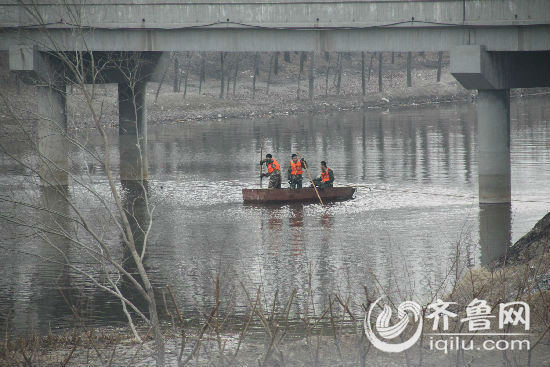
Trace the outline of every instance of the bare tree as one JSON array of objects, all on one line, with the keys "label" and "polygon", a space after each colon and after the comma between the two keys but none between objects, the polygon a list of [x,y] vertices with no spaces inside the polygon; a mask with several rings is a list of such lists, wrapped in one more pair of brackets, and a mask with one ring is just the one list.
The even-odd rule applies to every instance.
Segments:
[{"label": "bare tree", "polygon": [[406,69],[407,75],[407,87],[412,87],[412,52],[408,52],[407,55],[407,71]]},{"label": "bare tree", "polygon": [[361,82],[362,90],[362,94],[364,97],[366,93],[366,89],[365,70],[365,52],[361,52]]},{"label": "bare tree", "polygon": [[379,52],[378,57],[378,62],[379,60],[378,67],[378,86],[379,92],[382,92],[383,90],[383,53],[381,52]]},{"label": "bare tree", "polygon": [[325,95],[328,96],[328,83],[329,79],[330,63],[330,53],[328,52],[325,53],[325,58],[327,62],[326,72],[325,77]]},{"label": "bare tree", "polygon": [[437,77],[436,75],[437,82],[440,82],[441,78],[442,62],[443,52],[441,51],[438,52],[437,70]]},{"label": "bare tree", "polygon": [[273,53],[270,58],[270,62],[269,67],[266,91],[267,96],[269,93],[269,89],[271,82],[272,72],[274,61],[274,59],[275,55]]},{"label": "bare tree", "polygon": [[237,53],[236,57],[234,73],[233,82],[233,91],[232,89],[233,96],[235,95],[236,87],[237,83],[239,66],[240,60],[240,54]]},{"label": "bare tree", "polygon": [[179,93],[180,91],[180,75],[179,60],[176,54],[173,59],[174,74],[173,85],[173,92],[175,93]]},{"label": "bare tree", "polygon": [[343,59],[342,61],[342,53],[340,52],[338,53],[337,66],[337,80],[336,84],[337,94],[338,96],[340,93],[341,87],[342,71],[343,67],[342,66]]},{"label": "bare tree", "polygon": [[220,52],[220,91],[219,98],[222,99],[224,94],[224,80],[225,82],[224,75],[224,52]]},{"label": "bare tree", "polygon": [[370,81],[372,71],[373,61],[373,60],[376,55],[376,53],[372,53],[370,59],[368,70],[368,75],[367,80]]},{"label": "bare tree", "polygon": [[255,98],[256,88],[256,78],[259,73],[259,61],[260,56],[258,52],[256,52],[254,56],[253,71],[253,94],[252,98],[254,99]]},{"label": "bare tree", "polygon": [[315,64],[314,57],[315,56],[313,50],[310,54],[310,60],[309,79],[309,99],[311,100],[313,99],[314,91],[314,68]]},{"label": "bare tree", "polygon": [[290,53],[291,52],[286,51],[285,50],[284,55],[283,57],[285,62],[289,63],[291,62]]},{"label": "bare tree", "polygon": [[[156,347],[157,366],[165,366],[164,339],[161,328],[154,290],[145,264],[153,221],[154,206],[150,202],[147,186],[146,128],[144,122],[145,85],[159,59],[160,53],[145,54],[137,52],[95,52],[88,50],[65,52],[57,43],[42,20],[39,8],[33,4],[24,5],[39,26],[46,40],[41,42],[43,64],[51,65],[51,71],[36,80],[40,100],[38,109],[17,110],[4,92],[0,93],[1,102],[18,129],[23,141],[32,152],[32,159],[26,159],[12,153],[8,147],[0,143],[0,151],[29,171],[38,180],[30,181],[34,185],[53,191],[65,204],[66,212],[54,211],[47,203],[39,204],[33,203],[30,198],[13,195],[2,196],[0,200],[12,203],[15,211],[0,213],[0,222],[32,229],[33,235],[52,248],[58,256],[41,259],[61,264],[119,300],[136,339],[140,339],[131,317],[139,317],[152,331]],[[132,150],[134,165],[132,169],[137,178],[131,182],[139,199],[125,200],[125,179],[120,188],[114,176],[111,154],[112,146],[96,101],[97,84],[113,80],[119,82],[119,108],[125,115],[120,117],[119,131],[126,134],[126,142]],[[73,130],[68,128],[65,110],[65,84],[73,84],[87,107],[93,129],[101,138],[103,154],[90,150],[85,141]],[[68,167],[68,152],[85,157],[85,161],[96,162],[103,167],[105,183],[101,185],[80,170],[74,171]],[[116,230],[121,239],[125,259],[118,258],[102,231],[107,227]],[[62,239],[80,251],[88,260],[84,265],[72,263],[67,251],[53,237]],[[80,205],[81,200],[93,200],[105,219],[98,224]],[[132,293],[145,303],[148,313],[141,310],[122,289],[121,281],[129,286]],[[66,4],[66,19],[74,24],[79,24],[78,11]],[[20,116],[32,116],[38,125],[38,141],[34,138],[29,120]],[[140,202],[142,215],[137,215],[135,209],[136,200]],[[65,185],[70,182],[75,189],[68,192]],[[48,222],[41,220],[44,215],[50,218]],[[77,27],[73,37],[80,37]],[[135,316],[131,316],[129,308]]]},{"label": "bare tree", "polygon": [[201,53],[200,55],[200,59],[201,63],[200,63],[199,82],[199,92],[198,90],[199,96],[201,93],[203,84],[205,83],[205,79],[206,75],[205,76],[206,70],[205,57],[204,53]]}]

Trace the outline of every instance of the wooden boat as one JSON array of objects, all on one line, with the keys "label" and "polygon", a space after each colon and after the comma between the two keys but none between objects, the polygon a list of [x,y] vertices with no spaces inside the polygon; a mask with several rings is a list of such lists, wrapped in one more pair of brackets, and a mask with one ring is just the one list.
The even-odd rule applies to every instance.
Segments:
[{"label": "wooden boat", "polygon": [[[284,188],[282,189],[242,189],[243,201],[246,203],[272,203],[295,202],[315,202],[319,200],[315,191],[314,188],[290,189]],[[352,199],[356,189],[355,187],[335,187],[318,190],[323,202],[327,201],[340,201]]]}]

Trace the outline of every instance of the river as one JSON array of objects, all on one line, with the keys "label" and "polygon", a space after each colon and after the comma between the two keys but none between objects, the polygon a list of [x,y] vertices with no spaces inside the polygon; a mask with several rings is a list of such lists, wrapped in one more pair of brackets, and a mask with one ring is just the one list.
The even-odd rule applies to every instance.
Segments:
[{"label": "river", "polygon": [[[512,208],[479,208],[477,196],[477,145],[475,104],[446,104],[387,111],[370,110],[307,115],[259,120],[226,120],[148,127],[149,193],[154,208],[152,229],[145,262],[160,293],[169,284],[185,317],[192,318],[207,311],[214,302],[215,279],[219,274],[223,296],[233,300],[236,316],[247,306],[239,282],[252,291],[261,284],[267,305],[277,290],[280,299],[287,300],[293,288],[298,289],[297,313],[307,297],[311,276],[311,300],[320,310],[332,292],[354,299],[357,307],[364,298],[364,285],[371,292],[382,288],[392,294],[424,301],[450,286],[456,258],[460,269],[485,263],[503,250],[502,245],[486,244],[479,237],[498,238],[505,244],[522,236],[550,209],[550,129],[550,97],[540,96],[511,101]],[[82,275],[59,264],[42,260],[56,258],[56,253],[46,242],[11,224],[2,221],[2,256],[0,260],[0,316],[17,330],[60,328],[76,323],[64,299],[71,299],[93,325],[109,325],[124,321],[119,302],[97,288]],[[263,140],[263,153],[272,153],[286,172],[291,153],[299,152],[307,159],[315,176],[319,176],[318,161],[326,160],[335,173],[336,184],[358,186],[355,200],[325,205],[250,206],[242,203],[241,188],[259,188],[259,158]],[[29,201],[52,200],[53,193],[38,189],[28,172],[5,155],[0,155],[0,194],[26,197]],[[76,186],[68,191],[85,215],[95,223],[115,249],[120,251],[120,237],[91,195]],[[102,167],[75,150],[71,156],[71,170],[89,180],[99,193],[109,192]],[[77,266],[86,267],[89,260],[68,244],[61,244]],[[111,131],[114,166],[118,171],[118,149],[115,129]],[[131,187],[123,191],[126,205],[138,205]],[[29,153],[14,141],[9,144],[17,156],[24,159]],[[102,153],[98,138],[89,136],[89,146]],[[0,200],[0,210],[7,214],[15,205]],[[59,203],[55,210],[68,213],[68,207]]]}]

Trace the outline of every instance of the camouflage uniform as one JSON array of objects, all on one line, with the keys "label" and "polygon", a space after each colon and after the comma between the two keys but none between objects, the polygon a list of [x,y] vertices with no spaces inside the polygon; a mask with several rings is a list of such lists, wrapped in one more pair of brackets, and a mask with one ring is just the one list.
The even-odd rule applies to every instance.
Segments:
[{"label": "camouflage uniform", "polygon": [[269,181],[268,188],[281,188],[281,175],[279,170],[276,170],[269,174]]},{"label": "camouflage uniform", "polygon": [[333,169],[328,169],[329,179],[330,180],[326,182],[322,182],[322,178],[321,177],[313,179],[313,181],[316,187],[320,189],[328,188],[333,187],[334,178],[334,174],[332,170]]}]

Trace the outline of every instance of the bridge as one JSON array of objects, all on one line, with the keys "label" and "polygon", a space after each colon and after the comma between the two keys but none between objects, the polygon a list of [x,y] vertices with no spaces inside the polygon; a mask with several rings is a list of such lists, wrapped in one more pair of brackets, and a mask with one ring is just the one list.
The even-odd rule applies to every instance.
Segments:
[{"label": "bridge", "polygon": [[[49,56],[52,52],[81,51],[88,59],[92,52],[99,58],[109,52],[124,52],[126,58],[138,52],[149,61],[138,83],[132,87],[116,72],[105,71],[97,81],[119,84],[119,130],[121,140],[146,142],[146,119],[144,105],[144,85],[163,51],[310,51],[314,52],[335,51],[450,51],[451,72],[465,88],[479,90],[478,116],[479,138],[479,203],[511,203],[510,166],[510,88],[550,87],[550,1],[546,0],[299,0],[191,0],[187,1],[149,0],[137,3],[131,0],[99,0],[79,2],[48,0],[20,1],[0,1],[0,50],[9,50],[10,68],[32,83],[38,84],[39,112],[45,118],[39,124],[40,149],[42,154],[62,169],[44,168],[44,184],[68,184],[68,150],[59,137],[59,129],[66,129],[64,87],[65,79],[59,77],[60,61]],[[133,164],[136,152],[129,148],[121,152],[121,178],[141,178],[147,175],[147,156]],[[121,146],[134,146],[130,143]]]}]

